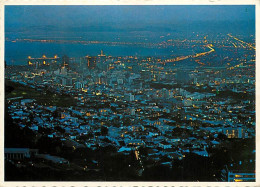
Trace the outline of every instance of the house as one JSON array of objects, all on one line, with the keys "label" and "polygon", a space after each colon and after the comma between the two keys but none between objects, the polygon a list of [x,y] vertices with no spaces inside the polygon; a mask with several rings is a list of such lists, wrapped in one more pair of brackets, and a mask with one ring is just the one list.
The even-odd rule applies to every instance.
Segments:
[{"label": "house", "polygon": [[159,143],[159,147],[160,147],[164,149],[168,149],[172,148],[172,145],[165,141],[163,141]]},{"label": "house", "polygon": [[126,147],[122,147],[118,150],[119,154],[121,152],[126,155],[130,154],[130,152],[132,149],[133,148]]},{"label": "house", "polygon": [[38,154],[38,149],[21,148],[5,148],[4,151],[4,155],[6,159],[19,159],[30,158],[30,157]]},{"label": "house", "polygon": [[193,153],[197,154],[197,155],[205,157],[209,157],[208,152],[205,150],[194,150]]},{"label": "house", "polygon": [[34,99],[25,99],[21,100],[21,105],[25,105],[29,103],[31,103],[35,101]]}]

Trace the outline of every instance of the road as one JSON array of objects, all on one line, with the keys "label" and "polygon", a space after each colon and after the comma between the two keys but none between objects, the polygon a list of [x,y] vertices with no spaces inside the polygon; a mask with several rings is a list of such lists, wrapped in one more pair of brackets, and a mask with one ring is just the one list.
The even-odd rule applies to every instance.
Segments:
[{"label": "road", "polygon": [[256,48],[251,44],[243,41],[235,37],[230,34],[227,34],[228,36],[242,43],[241,45],[244,47],[242,44],[246,44],[249,48],[251,48],[255,50]]},{"label": "road", "polygon": [[183,60],[190,58],[196,58],[198,57],[207,55],[215,51],[215,49],[211,48],[214,46],[211,44],[207,44],[206,47],[208,47],[210,50],[206,52],[199,53],[192,55],[182,56],[171,59],[168,59],[160,63],[165,63],[163,64],[171,62],[175,62]]}]

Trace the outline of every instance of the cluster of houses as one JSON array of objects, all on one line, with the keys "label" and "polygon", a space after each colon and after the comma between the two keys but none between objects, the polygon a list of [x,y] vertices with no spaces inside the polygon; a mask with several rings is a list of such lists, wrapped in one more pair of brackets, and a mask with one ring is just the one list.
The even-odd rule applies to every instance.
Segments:
[{"label": "cluster of houses", "polygon": [[[255,108],[247,109],[254,104],[254,99],[248,99],[238,100],[231,97],[221,97],[218,91],[232,90],[234,94],[242,92],[254,93],[254,80],[247,74],[240,77],[241,82],[230,82],[232,76],[225,70],[225,74],[220,79],[217,74],[211,77],[211,70],[193,71],[189,76],[191,83],[177,87],[172,81],[176,72],[163,70],[154,70],[156,66],[147,65],[147,62],[141,63],[139,67],[135,65],[127,65],[118,61],[109,71],[87,70],[80,75],[76,71],[68,70],[64,66],[59,70],[52,71],[38,69],[33,72],[22,72],[8,75],[10,80],[41,90],[50,90],[58,95],[64,93],[73,97],[77,102],[76,106],[66,107],[39,105],[36,100],[19,98],[15,100],[9,100],[10,104],[8,111],[15,122],[22,128],[26,126],[37,133],[40,127],[50,129],[49,138],[59,138],[63,141],[72,141],[75,146],[86,147],[94,150],[98,147],[114,146],[120,152],[127,154],[139,147],[147,147],[149,160],[159,161],[162,157],[182,159],[186,154],[191,152],[204,157],[209,157],[208,148],[218,146],[223,140],[218,136],[222,134],[229,138],[248,138],[255,137]],[[150,82],[172,85],[172,86],[170,87],[155,88],[150,86]],[[206,90],[210,87],[216,92],[199,91],[198,88]],[[83,141],[81,137],[88,134],[88,138]],[[232,70],[242,73],[242,69]]]}]

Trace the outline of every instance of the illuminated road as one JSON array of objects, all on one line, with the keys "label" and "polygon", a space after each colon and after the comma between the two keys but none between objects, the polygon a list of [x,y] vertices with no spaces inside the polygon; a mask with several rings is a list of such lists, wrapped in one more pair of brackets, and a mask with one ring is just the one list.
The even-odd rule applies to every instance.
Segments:
[{"label": "illuminated road", "polygon": [[139,152],[138,147],[135,147],[135,154],[137,161],[138,159],[142,168],[142,171],[144,171],[143,163],[139,154]]},{"label": "illuminated road", "polygon": [[234,44],[236,43],[231,42],[236,49],[238,47]]},{"label": "illuminated road", "polygon": [[215,51],[215,49],[211,48],[214,46],[211,44],[207,44],[206,47],[207,47],[211,50],[209,51],[200,53],[194,54],[196,55],[192,55],[177,57],[172,59],[168,59],[160,63],[178,62],[176,61],[179,61],[184,60],[190,58],[194,58],[207,55]]},{"label": "illuminated road", "polygon": [[16,39],[11,41],[12,42],[32,42],[49,43],[61,43],[80,44],[88,45],[91,44],[98,44],[115,45],[129,45],[140,46],[153,47],[157,47],[162,45],[162,43],[158,43],[140,42],[130,42],[108,41],[94,41],[76,40],[59,40],[41,39]]},{"label": "illuminated road", "polygon": [[[255,49],[253,50],[257,49],[251,44],[243,41],[235,37],[230,34],[227,34],[228,36],[244,44],[245,44],[250,48]],[[241,43],[242,47],[245,47],[242,45]]]}]

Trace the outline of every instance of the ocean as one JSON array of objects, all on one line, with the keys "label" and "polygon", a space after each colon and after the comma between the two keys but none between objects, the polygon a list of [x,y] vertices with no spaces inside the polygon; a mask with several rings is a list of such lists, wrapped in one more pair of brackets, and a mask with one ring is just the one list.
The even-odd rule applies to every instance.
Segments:
[{"label": "ocean", "polygon": [[88,55],[93,56],[97,56],[101,50],[108,56],[138,56],[142,57],[151,56],[160,57],[164,56],[169,57],[172,55],[182,55],[194,53],[190,50],[177,49],[173,47],[161,48],[150,47],[129,45],[118,45],[96,44],[83,44],[61,43],[52,43],[30,42],[17,42],[5,41],[5,60],[8,65],[23,65],[27,64],[27,57],[30,56],[34,58],[42,57],[40,56],[45,55],[48,57],[52,57],[55,55],[61,56],[65,55],[76,58],[81,57]]}]

